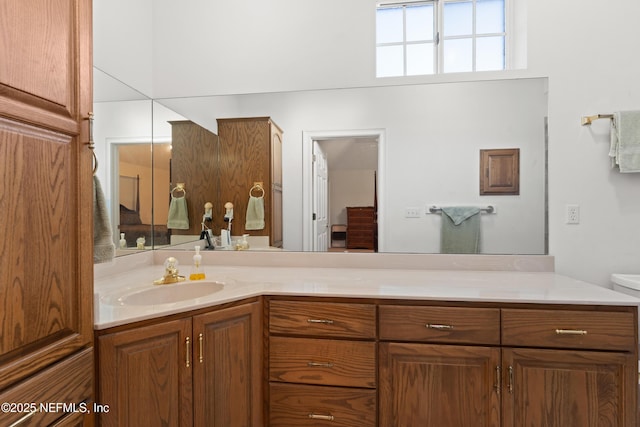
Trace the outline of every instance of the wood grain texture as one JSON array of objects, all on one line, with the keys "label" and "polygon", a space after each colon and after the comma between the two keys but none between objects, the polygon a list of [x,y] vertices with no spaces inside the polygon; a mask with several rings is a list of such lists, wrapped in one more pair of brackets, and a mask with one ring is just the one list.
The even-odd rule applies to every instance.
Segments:
[{"label": "wood grain texture", "polygon": [[[502,345],[511,346],[544,347],[549,348],[599,349],[629,351],[636,351],[637,341],[637,320],[632,312],[598,312],[583,310],[551,310],[503,309]],[[556,329],[584,331],[585,335],[573,334],[557,334]]]},{"label": "wood grain texture", "polygon": [[496,391],[496,380],[495,369],[500,360],[500,349],[496,347],[481,347],[444,345],[386,343],[380,343],[380,374],[379,398],[380,404],[380,426],[391,427],[420,426],[427,427],[500,427],[500,398]]},{"label": "wood grain texture", "polygon": [[194,332],[194,426],[223,427],[246,427],[263,425],[262,370],[262,311],[260,302],[256,302],[197,316],[193,318]]},{"label": "wood grain texture", "polygon": [[636,375],[628,371],[637,369],[637,361],[632,354],[599,352],[526,349],[504,349],[503,366],[513,366],[514,391],[505,395],[503,401],[505,425],[526,426],[598,427],[603,426],[631,427],[636,426],[637,381],[633,381]]},{"label": "wood grain texture", "polygon": [[191,336],[192,328],[191,319],[182,319],[101,336],[99,340],[100,380],[99,401],[110,405],[110,413],[100,415],[100,426],[161,426],[165,425],[180,426],[191,426],[193,414],[192,409],[192,368],[186,366],[186,360],[191,361],[187,353],[186,338]]},{"label": "wood grain texture", "polygon": [[519,149],[500,149],[480,150],[480,195],[519,195]]},{"label": "wood grain texture", "polygon": [[376,388],[376,343],[339,340],[281,337],[271,336],[270,341],[269,377],[271,381],[367,388]]},{"label": "wood grain texture", "polygon": [[82,348],[91,345],[93,292],[92,237],[92,205],[91,152],[85,144],[88,140],[88,123],[83,119],[92,108],[91,59],[91,2],[86,0],[53,0],[45,5],[36,1],[6,0],[0,6],[0,48],[4,58],[0,67],[0,179],[4,180],[0,194],[0,231],[3,236],[0,249],[0,389],[29,376]]},{"label": "wood grain texture", "polygon": [[[41,426],[53,424],[59,418],[64,417],[65,413],[64,408],[52,407],[50,411],[45,410],[50,406],[41,407],[40,403],[46,404],[50,403],[66,403],[70,404],[68,409],[78,411],[78,415],[82,415],[82,401],[90,406],[93,390],[93,349],[89,348],[81,352],[77,353],[50,367],[16,386],[3,391],[0,395],[0,402],[19,403],[34,403],[38,405],[35,409],[35,414],[29,418],[29,425]],[[0,425],[9,426],[27,414],[23,412],[17,412],[1,411],[0,416]]]},{"label": "wood grain texture", "polygon": [[[270,383],[270,408],[269,427],[327,426],[356,427],[376,427],[376,390],[315,386],[311,386]],[[334,417],[331,421],[310,418],[311,414]]]},{"label": "wood grain texture", "polygon": [[[247,232],[253,236],[270,236],[270,246],[282,246],[281,230],[282,226],[281,208],[282,188],[281,170],[282,142],[282,131],[267,117],[256,118],[218,119],[218,131],[220,146],[221,198],[223,206],[228,200],[234,204],[234,220],[231,232],[236,236]],[[262,182],[265,190],[264,200],[265,212],[265,229],[245,231],[246,211],[250,190],[256,182]],[[215,224],[220,227],[225,224]]]},{"label": "wood grain texture", "polygon": [[494,345],[500,345],[500,310],[496,308],[407,306],[380,305],[379,310],[380,321],[379,328],[380,340],[412,341]]},{"label": "wood grain texture", "polygon": [[269,308],[269,327],[270,333],[309,336],[355,338],[372,339],[376,337],[376,306],[371,304],[332,303],[320,302],[285,301],[271,300]]},{"label": "wood grain texture", "polygon": [[346,245],[347,249],[369,249],[373,250],[375,247],[375,234],[376,232],[375,211],[374,207],[347,207],[347,234]]},{"label": "wood grain texture", "polygon": [[[217,226],[215,234],[219,234],[219,228],[224,211],[223,204],[219,199],[221,181],[218,163],[218,137],[213,133],[190,121],[171,121],[172,129],[171,187],[166,194],[158,196],[167,200],[167,211],[171,198],[169,192],[179,183],[185,183],[186,199],[189,218],[189,230],[171,229],[171,234],[182,235],[200,235],[205,202],[213,203],[213,214]],[[208,222],[207,226],[211,228],[212,224]]]}]

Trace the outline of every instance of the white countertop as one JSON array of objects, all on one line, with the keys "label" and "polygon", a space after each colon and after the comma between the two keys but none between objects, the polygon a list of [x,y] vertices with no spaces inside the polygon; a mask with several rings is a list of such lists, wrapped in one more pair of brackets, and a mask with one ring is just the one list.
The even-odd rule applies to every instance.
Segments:
[{"label": "white countertop", "polygon": [[[115,305],[105,302],[112,296],[158,286],[151,283],[164,274],[163,265],[146,265],[142,264],[131,270],[113,274],[98,274],[95,280],[95,329],[103,329],[128,323],[202,308],[262,295],[345,297],[448,301],[561,304],[635,306],[640,305],[640,299],[551,272],[430,270],[410,269],[338,268],[217,266],[205,265],[206,281],[219,281],[225,283],[224,289],[207,296],[184,301],[153,305]],[[187,287],[197,281],[187,281],[176,284],[162,286]],[[182,265],[180,273],[189,276],[189,266]]]}]

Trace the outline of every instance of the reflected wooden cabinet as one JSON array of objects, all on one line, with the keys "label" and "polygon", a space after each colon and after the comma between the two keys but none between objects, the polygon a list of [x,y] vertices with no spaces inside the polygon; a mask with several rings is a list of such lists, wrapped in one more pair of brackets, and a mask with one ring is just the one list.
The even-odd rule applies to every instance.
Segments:
[{"label": "reflected wooden cabinet", "polygon": [[375,248],[376,228],[375,207],[347,207],[347,222],[346,249],[363,249],[374,250]]},{"label": "reflected wooden cabinet", "polygon": [[[80,0],[47,3],[4,0],[0,17],[2,40],[2,64],[0,68],[0,204],[0,365],[0,401],[14,403],[67,402],[71,404],[91,403],[93,398],[92,295],[93,272],[92,209],[93,204],[92,155],[86,142],[90,139],[88,115],[92,109],[92,62],[91,1]],[[49,411],[0,411],[0,425],[7,426],[22,420],[24,425],[50,425],[62,420],[66,413],[57,410]],[[84,417],[77,416],[81,424]]]},{"label": "reflected wooden cabinet", "polygon": [[252,302],[188,317],[106,333],[98,333],[99,369],[99,401],[110,403],[110,413],[100,415],[100,424],[104,426],[164,425],[185,426],[242,427],[262,425],[262,318],[261,302]]},{"label": "reflected wooden cabinet", "polygon": [[[269,236],[269,246],[282,247],[283,231],[283,218],[282,151],[282,143],[283,131],[268,117],[257,117],[253,118],[240,118],[218,119],[218,135],[220,143],[220,156],[221,196],[223,203],[230,200],[234,205],[234,219],[232,229],[233,236],[248,233],[252,236]],[[250,192],[256,197],[263,195],[260,190],[250,190],[259,182],[264,190],[264,228],[257,230],[245,230],[246,211]]]}]

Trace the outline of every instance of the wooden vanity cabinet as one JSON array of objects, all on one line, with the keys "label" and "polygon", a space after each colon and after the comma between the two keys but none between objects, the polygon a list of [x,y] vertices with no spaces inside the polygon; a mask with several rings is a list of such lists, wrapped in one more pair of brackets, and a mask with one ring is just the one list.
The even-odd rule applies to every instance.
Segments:
[{"label": "wooden vanity cabinet", "polygon": [[261,303],[257,301],[173,320],[155,322],[148,325],[99,334],[97,341],[99,356],[99,401],[110,404],[110,412],[99,416],[100,425],[111,426],[157,425],[233,427],[262,425],[262,314]]},{"label": "wooden vanity cabinet", "polygon": [[376,308],[374,304],[291,301],[271,299],[269,303],[269,356],[268,360],[269,384],[269,425],[273,427],[326,425],[364,427],[377,425],[376,334]]},{"label": "wooden vanity cabinet", "polygon": [[544,306],[533,308],[499,307],[494,308],[381,305],[379,309],[380,346],[379,351],[379,377],[380,425],[385,427],[415,425],[439,427],[492,426],[516,427],[531,426],[569,426],[592,427],[606,426],[629,427],[636,426],[638,376],[637,371],[638,358],[637,315],[635,308],[593,307],[579,309]]},{"label": "wooden vanity cabinet", "polygon": [[500,361],[500,310],[495,308],[446,307],[387,305],[380,305],[379,310],[380,343],[379,348],[379,376],[380,426],[391,427],[415,426],[434,427],[500,427],[499,367]]}]

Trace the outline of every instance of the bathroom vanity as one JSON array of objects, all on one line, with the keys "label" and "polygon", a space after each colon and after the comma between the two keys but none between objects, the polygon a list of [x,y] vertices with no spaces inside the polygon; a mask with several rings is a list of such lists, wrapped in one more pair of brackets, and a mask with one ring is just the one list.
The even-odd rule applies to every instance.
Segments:
[{"label": "bathroom vanity", "polygon": [[[157,259],[130,272],[96,278],[96,342],[99,373],[96,402],[112,405],[110,413],[101,415],[103,425],[132,425],[149,419],[174,425],[365,426],[520,426],[524,425],[637,426],[638,374],[638,299],[550,272],[363,268],[258,267],[232,266],[233,253],[224,255],[225,267],[213,266],[221,255],[209,254],[204,262],[207,279],[224,286],[208,293],[194,290],[196,297],[184,300],[187,288],[182,288],[176,301],[156,304],[148,290],[152,279],[163,273]],[[147,291],[152,304],[127,304],[128,296]],[[197,286],[195,281],[168,286]]]}]

